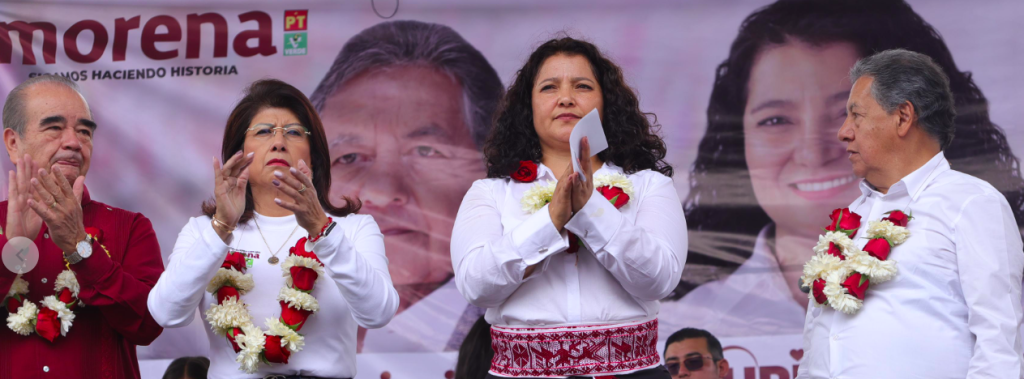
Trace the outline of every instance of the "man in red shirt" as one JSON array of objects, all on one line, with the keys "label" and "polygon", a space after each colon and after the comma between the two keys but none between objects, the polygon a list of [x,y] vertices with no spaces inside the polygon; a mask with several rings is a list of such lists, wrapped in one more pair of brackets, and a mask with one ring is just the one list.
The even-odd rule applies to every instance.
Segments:
[{"label": "man in red shirt", "polygon": [[0,248],[17,237],[28,237],[38,249],[38,264],[30,271],[19,276],[7,268],[0,268],[0,295],[4,296],[2,315],[6,316],[7,325],[0,325],[0,378],[140,378],[135,346],[150,344],[163,330],[150,316],[147,305],[148,294],[163,270],[159,246],[150,221],[140,214],[123,210],[92,200],[83,183],[90,164],[93,134],[96,128],[87,103],[74,82],[59,76],[46,75],[29,79],[11,91],[3,108],[3,136],[6,150],[18,169],[9,173],[9,200],[0,204],[0,222],[4,223],[0,241]]}]

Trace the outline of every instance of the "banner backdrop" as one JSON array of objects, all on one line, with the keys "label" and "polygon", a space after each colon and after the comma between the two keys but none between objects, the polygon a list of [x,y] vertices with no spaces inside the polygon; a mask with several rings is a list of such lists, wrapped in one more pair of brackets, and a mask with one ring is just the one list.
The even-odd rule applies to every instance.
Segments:
[{"label": "banner backdrop", "polygon": [[[661,304],[661,339],[682,327],[706,328],[722,339],[736,379],[790,379],[796,375],[807,299],[796,282],[830,210],[847,205],[860,194],[842,143],[836,140],[850,86],[847,73],[857,59],[878,50],[901,47],[930,54],[949,74],[958,104],[958,133],[947,154],[954,168],[988,180],[1005,193],[1018,213],[1024,212],[1024,196],[1016,157],[1024,148],[1024,97],[1022,4],[1014,0],[976,2],[911,0],[912,10],[892,1],[830,2],[828,6],[778,4],[754,15],[771,1],[550,1],[480,2],[467,0],[405,1],[396,10],[397,2],[148,1],[142,4],[112,0],[6,3],[0,6],[0,101],[17,83],[39,74],[63,75],[80,83],[98,125],[87,186],[97,200],[147,215],[155,227],[165,259],[171,254],[178,232],[213,193],[211,156],[219,156],[226,118],[246,85],[259,78],[279,78],[310,95],[322,116],[331,148],[333,185],[330,198],[358,197],[383,230],[392,277],[402,299],[398,315],[386,328],[360,332],[359,378],[449,378],[464,333],[484,311],[468,304],[453,284],[448,240],[464,191],[485,173],[480,145],[502,92],[536,45],[565,34],[590,40],[622,67],[644,110],[655,113],[675,171],[674,181],[687,213],[690,252],[680,288]],[[208,354],[207,328],[198,316],[187,328],[167,329],[153,345],[138,349],[144,377],[159,378],[170,358]],[[5,172],[13,167],[5,156],[0,165]]]}]

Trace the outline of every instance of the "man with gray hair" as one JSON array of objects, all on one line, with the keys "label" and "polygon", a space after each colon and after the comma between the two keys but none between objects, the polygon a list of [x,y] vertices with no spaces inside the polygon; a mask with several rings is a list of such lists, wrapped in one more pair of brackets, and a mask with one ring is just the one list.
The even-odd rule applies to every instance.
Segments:
[{"label": "man with gray hair", "polygon": [[[8,201],[0,203],[0,245],[3,249],[5,268],[0,268],[0,294],[4,294],[2,304],[6,312],[6,327],[0,328],[0,378],[55,377],[140,377],[135,347],[151,343],[163,331],[148,312],[147,296],[163,270],[159,246],[150,221],[140,214],[112,207],[92,199],[84,184],[91,162],[94,132],[98,129],[89,108],[76,83],[60,76],[45,75],[32,78],[14,88],[8,96],[3,109],[3,138],[7,152],[17,168],[8,175]],[[16,251],[20,262],[38,261],[33,265],[7,265]]]},{"label": "man with gray hair", "polygon": [[383,22],[366,29],[349,39],[310,98],[324,122],[332,163],[332,186],[329,198],[338,205],[346,198],[362,200],[362,210],[375,218],[383,234],[391,275],[401,299],[397,317],[383,329],[366,331],[362,352],[415,352],[457,350],[468,329],[484,311],[467,303],[454,286],[450,250],[450,234],[463,197],[474,181],[485,177],[485,166],[481,149],[491,127],[491,119],[504,91],[499,77],[483,55],[451,28],[443,25],[410,20]]},{"label": "man with gray hair", "polygon": [[[954,134],[954,103],[946,75],[928,56],[898,49],[885,51],[859,61],[851,71],[852,88],[847,105],[848,115],[837,137],[846,144],[855,174],[863,179],[860,185],[862,195],[849,206],[851,212],[861,215],[865,223],[881,219],[894,210],[911,216],[892,221],[909,229],[909,237],[902,244],[892,247],[887,259],[896,263],[898,271],[892,280],[878,284],[862,281],[859,290],[848,293],[863,301],[860,311],[848,315],[827,307],[809,307],[805,321],[804,351],[797,378],[1024,378],[1024,359],[1018,330],[1022,323],[1021,286],[1024,269],[1024,246],[1007,199],[989,183],[951,169],[942,152],[950,143]],[[864,248],[870,238],[864,225],[854,240],[858,248]]]}]

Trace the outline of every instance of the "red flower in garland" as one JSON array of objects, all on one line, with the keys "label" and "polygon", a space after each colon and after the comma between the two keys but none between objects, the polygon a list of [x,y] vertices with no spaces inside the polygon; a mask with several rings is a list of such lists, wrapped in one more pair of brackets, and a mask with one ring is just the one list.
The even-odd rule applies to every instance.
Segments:
[{"label": "red flower in garland", "polygon": [[221,267],[228,269],[233,268],[240,272],[244,274],[246,270],[246,261],[245,257],[242,253],[236,252],[230,252],[226,257]]},{"label": "red flower in garland", "polygon": [[293,307],[288,306],[286,302],[282,301],[280,303],[282,311],[281,316],[282,322],[288,326],[292,327],[295,331],[299,331],[303,327],[304,323],[313,312],[305,310],[292,308]]},{"label": "red flower in garland", "polygon": [[860,226],[861,216],[850,211],[849,208],[841,208],[833,211],[830,216],[831,223],[825,228],[828,231],[839,231],[847,234],[848,236],[853,237],[856,233]]},{"label": "red flower in garland", "polygon": [[874,257],[882,261],[885,261],[889,255],[891,251],[891,246],[888,241],[884,238],[874,238],[869,241],[862,250]]},{"label": "red flower in garland", "polygon": [[813,294],[815,301],[819,304],[825,304],[827,301],[827,297],[824,293],[824,288],[826,283],[824,279],[816,279],[812,284],[812,288]]},{"label": "red flower in garland", "polygon": [[101,240],[103,236],[103,231],[97,228],[93,227],[86,227],[85,230],[86,233],[91,236],[93,240],[98,241],[96,242],[101,241]]},{"label": "red flower in garland", "polygon": [[280,363],[287,364],[290,356],[291,352],[285,348],[281,346],[281,336],[266,335],[265,345],[263,354],[267,361],[274,363]]},{"label": "red flower in garland", "polygon": [[244,334],[240,328],[233,328],[226,333],[226,336],[232,346],[233,350],[237,353],[242,350],[241,349],[236,342],[235,339],[236,336]]},{"label": "red flower in garland", "polygon": [[55,340],[56,337],[60,335],[61,321],[59,320],[57,312],[45,307],[41,307],[38,312],[36,326],[36,332],[42,337],[51,342]]},{"label": "red flower in garland", "polygon": [[218,289],[216,293],[218,304],[222,304],[227,298],[232,297],[236,298],[236,300],[240,298],[240,294],[236,288],[229,286],[223,286]]},{"label": "red flower in garland", "polygon": [[306,251],[305,248],[307,237],[302,237],[297,241],[296,246],[289,248],[289,254],[312,259],[319,263],[323,264],[322,263],[314,252]]},{"label": "red flower in garland", "polygon": [[7,298],[6,307],[9,313],[13,314],[17,313],[18,308],[22,305],[22,301],[20,300],[20,296],[15,296],[8,299]]},{"label": "red flower in garland", "polygon": [[901,211],[897,210],[888,213],[888,217],[881,219],[884,221],[888,221],[892,222],[896,226],[905,227],[908,225],[910,217]]},{"label": "red flower in garland", "polygon": [[837,257],[841,260],[845,260],[845,256],[842,252],[842,251],[834,242],[830,242],[829,244],[829,248],[827,252],[829,254]]},{"label": "red flower in garland", "polygon": [[294,266],[290,268],[290,274],[292,278],[293,286],[296,289],[307,292],[312,291],[316,280],[318,276],[317,272],[311,268],[298,266]]},{"label": "red flower in garland", "polygon": [[538,173],[537,175],[538,166],[535,162],[531,161],[520,161],[519,166],[515,172],[511,174],[511,178],[517,181],[522,182],[532,182],[537,179]]},{"label": "red flower in garland", "polygon": [[629,195],[624,192],[622,188],[609,186],[603,186],[596,189],[602,195],[611,202],[616,209],[619,209],[626,204],[627,204],[630,199]]},{"label": "red flower in garland", "polygon": [[848,293],[863,301],[869,285],[869,279],[860,273],[855,272],[848,277],[842,284],[843,287],[847,289]]}]

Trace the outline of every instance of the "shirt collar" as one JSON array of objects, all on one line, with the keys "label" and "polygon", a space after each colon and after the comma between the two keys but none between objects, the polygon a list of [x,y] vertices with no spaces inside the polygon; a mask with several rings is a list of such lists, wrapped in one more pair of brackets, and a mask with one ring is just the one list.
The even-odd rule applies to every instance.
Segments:
[{"label": "shirt collar", "polygon": [[[944,156],[944,153],[940,151],[926,163],[891,186],[887,194],[902,193],[909,195],[912,199],[916,199],[920,192],[930,181],[934,175],[950,169],[950,165]],[[864,196],[870,196],[871,193],[878,192],[876,188],[868,183],[866,180],[861,180],[860,188]]]},{"label": "shirt collar", "polygon": [[[553,171],[542,163],[538,163],[538,175],[536,180],[544,180],[557,181],[557,177],[554,175]],[[623,170],[619,167],[609,162],[605,162],[602,167],[594,171],[594,175],[610,173],[623,173]]]}]

